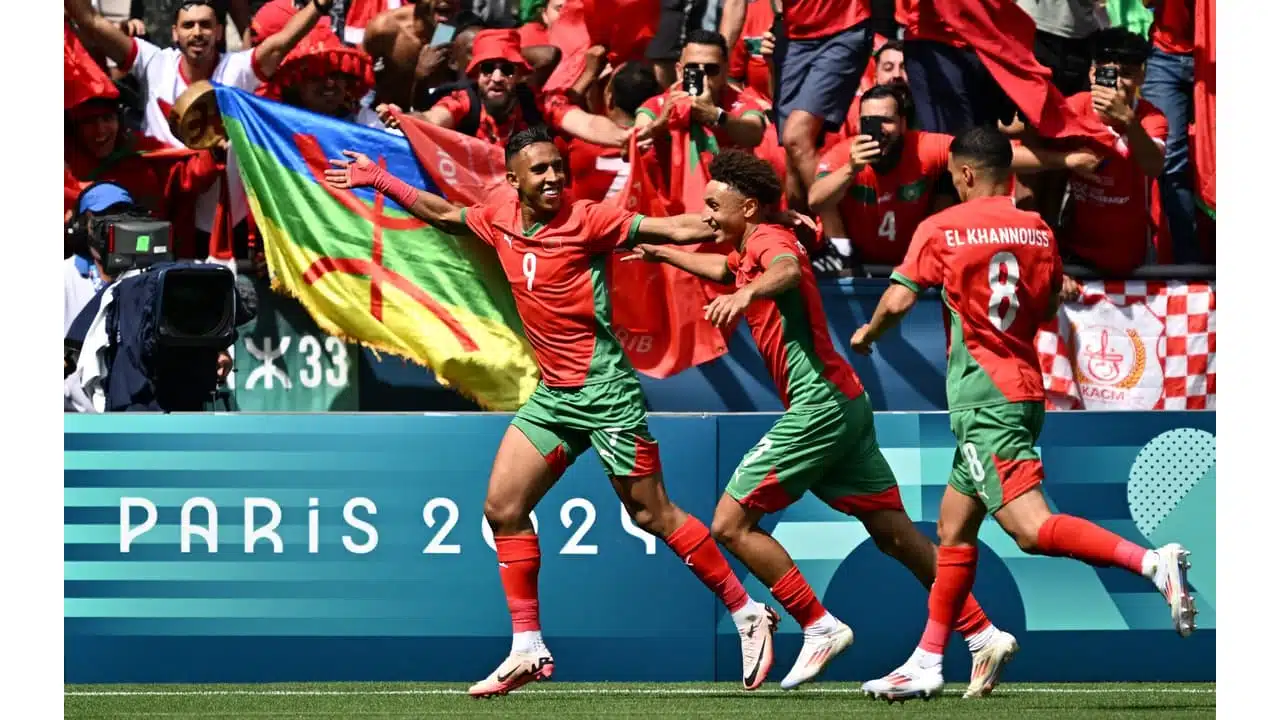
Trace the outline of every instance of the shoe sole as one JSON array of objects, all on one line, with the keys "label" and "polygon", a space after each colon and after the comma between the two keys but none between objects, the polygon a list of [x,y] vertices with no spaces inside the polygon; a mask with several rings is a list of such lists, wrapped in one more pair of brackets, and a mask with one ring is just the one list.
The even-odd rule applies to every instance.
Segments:
[{"label": "shoe sole", "polygon": [[989,696],[1000,682],[1003,670],[1013,657],[1021,648],[1015,640],[1012,644],[1011,648],[997,664],[990,676],[987,680],[976,693],[968,689],[962,697],[966,699],[985,697]]},{"label": "shoe sole", "polygon": [[942,688],[933,691],[921,690],[902,693],[897,693],[878,691],[863,691],[864,696],[871,698],[873,700],[885,700],[889,705],[895,702],[904,703],[909,700],[918,699],[923,701],[927,701],[942,694]]},{"label": "shoe sole", "polygon": [[493,690],[475,691],[468,692],[471,697],[477,699],[487,699],[498,696],[504,696],[532,682],[542,682],[550,679],[554,669],[554,664],[547,664],[532,673],[526,674],[512,681]]},{"label": "shoe sole", "polygon": [[1174,629],[1181,637],[1189,637],[1196,629],[1196,619],[1197,612],[1194,599],[1187,590],[1188,584],[1187,576],[1191,566],[1189,559],[1190,552],[1181,548],[1177,553],[1176,559],[1177,575],[1177,589],[1178,600],[1174,608],[1174,601],[1170,599]]},{"label": "shoe sole", "polygon": [[762,646],[761,657],[757,667],[757,679],[755,683],[748,685],[747,678],[743,678],[743,690],[748,691],[754,691],[765,683],[774,663],[773,641],[780,618],[779,613],[769,606],[765,606],[769,619],[767,630],[768,638]]},{"label": "shoe sole", "polygon": [[804,679],[789,685],[783,684],[780,686],[785,690],[791,690],[799,687],[807,683],[812,682],[822,675],[831,662],[840,654],[849,648],[854,643],[854,634],[851,627],[845,626],[848,630],[848,642],[841,647],[830,652],[824,659],[819,669],[810,676]]}]

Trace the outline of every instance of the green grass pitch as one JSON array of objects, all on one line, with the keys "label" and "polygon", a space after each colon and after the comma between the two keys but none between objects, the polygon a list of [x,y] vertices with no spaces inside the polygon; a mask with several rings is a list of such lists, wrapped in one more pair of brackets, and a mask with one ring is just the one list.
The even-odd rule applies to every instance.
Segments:
[{"label": "green grass pitch", "polygon": [[933,718],[998,720],[1128,718],[1213,718],[1216,708],[1216,686],[1212,683],[1123,683],[1067,684],[1013,683],[1001,685],[990,699],[962,700],[962,685],[949,685],[941,698],[890,705],[864,697],[853,683],[819,683],[787,693],[769,685],[753,693],[742,692],[734,683],[547,683],[529,686],[506,697],[478,701],[465,696],[465,685],[438,683],[319,683],[252,685],[71,685],[65,686],[64,717],[86,719],[278,719],[507,718],[724,718],[732,720],[803,718]]}]

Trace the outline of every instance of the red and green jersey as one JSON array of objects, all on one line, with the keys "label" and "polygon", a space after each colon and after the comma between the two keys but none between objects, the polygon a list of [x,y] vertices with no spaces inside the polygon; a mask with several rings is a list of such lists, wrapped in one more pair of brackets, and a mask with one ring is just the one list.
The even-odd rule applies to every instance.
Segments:
[{"label": "red and green jersey", "polygon": [[1063,269],[1053,233],[1039,215],[1015,208],[1009,196],[979,198],[949,208],[926,219],[916,231],[903,263],[895,270],[891,278],[916,292],[940,285],[947,313],[948,350],[947,393],[950,411],[1015,402],[1044,400],[1043,382],[1035,345],[1036,331],[1048,315],[1053,296],[1060,290]]},{"label": "red and green jersey", "polygon": [[611,303],[604,276],[610,253],[632,240],[644,216],[587,200],[564,205],[551,223],[525,228],[518,201],[497,205],[478,205],[463,210],[464,223],[480,238],[494,248],[513,291],[514,300],[545,385],[552,387],[576,387],[613,380],[634,372],[611,328]]},{"label": "red and green jersey", "polygon": [[775,297],[756,300],[746,310],[745,317],[759,350],[778,389],[784,407],[825,403],[844,398],[855,399],[863,393],[863,387],[849,363],[835,350],[830,335],[817,284],[802,246],[790,231],[778,225],[761,224],[747,237],[744,247],[731,253],[727,258],[729,269],[735,273],[735,284],[740,289],[762,275],[775,262],[784,257],[795,258],[801,269],[800,284]]},{"label": "red and green jersey", "polygon": [[[899,162],[889,171],[882,174],[867,166],[857,173],[845,197],[840,200],[838,211],[851,241],[858,249],[861,262],[873,264],[896,264],[902,261],[909,241],[919,224],[929,214],[938,178],[946,173],[952,135],[908,130],[903,137],[903,146]],[[849,164],[853,138],[843,140],[824,153],[817,169],[817,177],[821,178]]]},{"label": "red and green jersey", "polygon": [[[749,87],[744,88],[731,85],[725,85],[718,99],[718,106],[724,109],[729,117],[738,118],[753,116],[759,117],[767,126],[771,105],[764,97]],[[648,99],[637,109],[637,116],[644,115],[651,119],[655,119],[660,115],[673,90],[669,89],[662,94]],[[749,151],[753,149],[737,146],[732,140],[724,127],[710,128],[719,148],[737,148]],[[660,136],[654,139],[661,145],[663,141],[667,141],[667,136]],[[668,152],[662,152],[659,157],[667,157]]]}]

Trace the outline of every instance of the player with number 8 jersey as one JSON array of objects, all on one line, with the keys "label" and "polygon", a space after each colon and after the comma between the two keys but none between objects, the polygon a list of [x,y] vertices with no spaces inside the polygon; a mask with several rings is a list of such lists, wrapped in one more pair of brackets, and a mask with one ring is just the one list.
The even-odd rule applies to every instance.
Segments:
[{"label": "player with number 8 jersey", "polygon": [[[1008,194],[1014,149],[995,128],[979,127],[958,136],[950,148],[949,171],[962,203],[926,219],[917,230],[902,264],[898,267],[870,322],[859,329],[850,342],[856,352],[869,353],[872,343],[910,311],[919,292],[930,287],[941,287],[948,335],[947,392],[950,420],[958,444],[938,520],[939,545],[937,578],[929,594],[929,620],[917,650],[906,663],[887,676],[864,684],[865,693],[891,700],[935,696],[943,687],[942,652],[976,577],[977,537],[981,517],[989,512],[1026,553],[1075,558],[1097,566],[1120,567],[1149,578],[1166,598],[1176,632],[1184,636],[1194,631],[1195,610],[1186,577],[1188,552],[1175,543],[1156,550],[1147,549],[1078,517],[1052,512],[1040,488],[1045,472],[1035,447],[1045,418],[1043,383],[1034,343],[1038,327],[1056,314],[1063,269],[1052,232],[1038,214],[1017,210]],[[971,683],[967,696],[987,694],[1001,671],[995,665],[984,673],[993,683]]]},{"label": "player with number 8 jersey", "polygon": [[636,375],[612,330],[609,294],[604,277],[609,254],[638,242],[691,243],[707,241],[714,235],[696,214],[654,219],[602,203],[564,201],[566,163],[545,129],[538,127],[516,132],[506,146],[507,179],[516,193],[496,193],[486,204],[457,208],[443,198],[407,185],[357,153],[347,152],[351,160],[334,160],[325,180],[339,188],[372,186],[419,218],[453,235],[471,232],[495,250],[512,289],[516,306],[542,375],[539,386],[517,413],[499,447],[491,471],[483,514],[493,531],[499,571],[513,625],[512,651],[489,676],[469,688],[473,697],[504,695],[531,682],[550,679],[555,663],[541,633],[538,596],[539,542],[529,514],[573,461],[588,449],[594,447],[624,507],[637,527],[660,538],[730,611],[746,616],[754,632],[743,640],[744,663],[757,661],[775,613],[750,598],[703,523],[671,502],[664,487],[657,445],[648,431],[644,398]]}]

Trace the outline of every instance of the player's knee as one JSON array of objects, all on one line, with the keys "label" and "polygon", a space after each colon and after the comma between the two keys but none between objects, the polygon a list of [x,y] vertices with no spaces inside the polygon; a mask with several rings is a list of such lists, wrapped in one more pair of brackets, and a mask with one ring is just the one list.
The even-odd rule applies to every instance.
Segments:
[{"label": "player's knee", "polygon": [[962,525],[945,517],[939,517],[936,528],[940,545],[949,546],[953,546],[962,544],[964,539],[961,532]]},{"label": "player's knee", "polygon": [[1014,540],[1021,551],[1028,554],[1039,554],[1038,532],[1033,532],[1025,528],[1017,528],[1008,532]]},{"label": "player's knee", "polygon": [[484,515],[488,523],[495,534],[503,534],[517,531],[521,529],[523,524],[527,519],[527,511],[519,507],[519,503],[498,499],[488,498],[485,503]]},{"label": "player's knee", "polygon": [[717,543],[727,547],[732,546],[749,530],[740,520],[725,513],[717,511],[712,520],[711,529],[712,536]]},{"label": "player's knee", "polygon": [[821,120],[809,114],[797,111],[788,118],[782,133],[782,143],[789,157],[809,155],[815,153],[816,137],[821,128]]},{"label": "player's knee", "polygon": [[878,550],[884,554],[899,560],[907,554],[908,539],[904,533],[899,531],[876,533],[872,538]]}]

